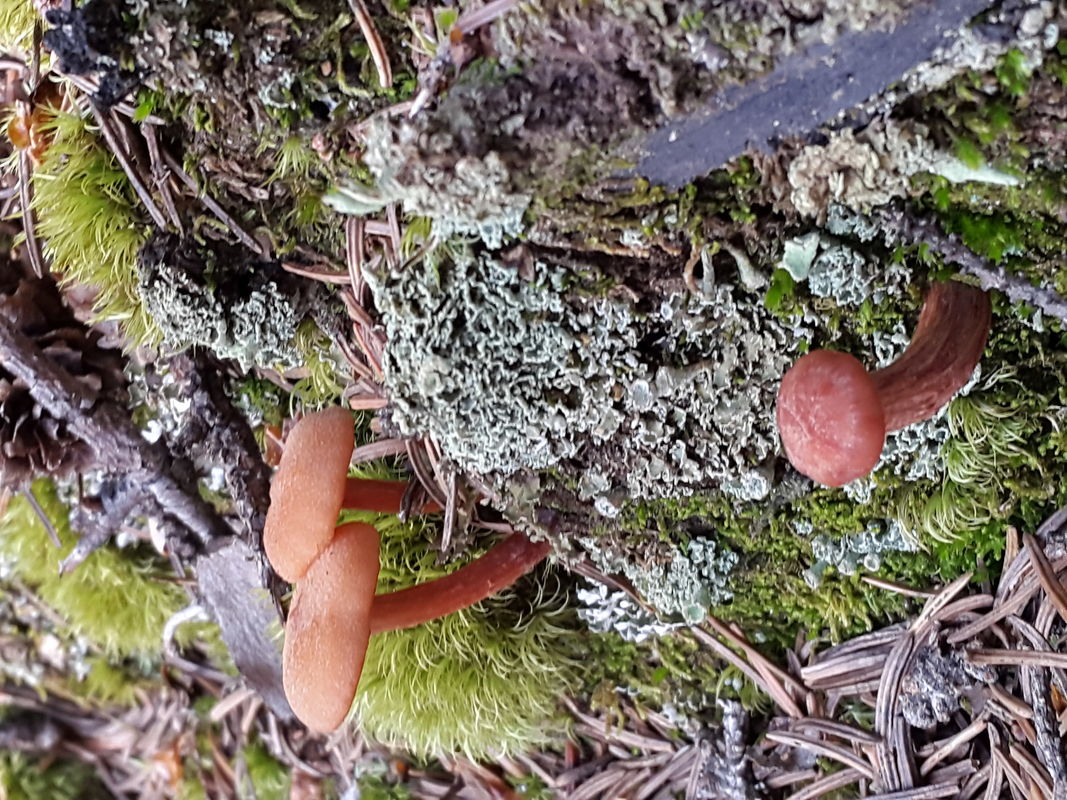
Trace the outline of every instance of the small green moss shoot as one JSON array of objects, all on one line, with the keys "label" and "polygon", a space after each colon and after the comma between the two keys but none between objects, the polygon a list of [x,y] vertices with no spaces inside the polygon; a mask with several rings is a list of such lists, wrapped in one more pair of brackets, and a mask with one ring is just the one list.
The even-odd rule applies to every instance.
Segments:
[{"label": "small green moss shoot", "polygon": [[0,524],[0,557],[22,581],[36,590],[39,596],[66,619],[75,635],[83,636],[97,646],[110,658],[158,659],[161,651],[163,627],[168,618],[187,604],[186,595],[176,584],[167,582],[160,561],[135,553],[104,546],[93,553],[71,574],[59,576],[59,563],[73,548],[77,540],[69,525],[67,510],[49,481],[40,479],[33,484],[32,491],[58,533],[63,546],[57,550],[27,500],[20,496],[13,498]]},{"label": "small green moss shoot", "polygon": [[243,748],[241,754],[245,764],[247,781],[240,794],[245,797],[253,797],[257,800],[289,800],[291,780],[289,768],[273,757],[259,741],[255,741]]},{"label": "small green moss shoot", "polygon": [[38,231],[54,269],[66,283],[90,286],[98,291],[94,309],[99,319],[119,321],[132,346],[159,342],[162,335],[142,304],[138,288],[137,254],[150,233],[139,210],[127,178],[111,154],[98,140],[85,118],[77,114],[59,113],[48,124],[55,136],[41,163],[33,172],[34,210],[38,218]]},{"label": "small green moss shoot", "polygon": [[91,656],[86,659],[89,671],[81,678],[71,674],[68,679],[66,689],[72,697],[95,707],[130,707],[139,702],[139,690],[151,685],[155,676],[133,674],[135,670],[126,668],[130,664],[117,665],[110,662],[104,656]]},{"label": "small green moss shoot", "polygon": [[39,18],[32,0],[1,0],[0,5],[0,50],[28,53],[32,46],[34,26]]},{"label": "small green moss shoot", "polygon": [[304,183],[311,181],[317,172],[321,171],[322,161],[316,152],[312,149],[298,136],[293,135],[287,138],[279,144],[274,154],[275,162],[275,167],[267,182],[284,181],[298,181]]},{"label": "small green moss shoot", "polygon": [[342,369],[332,343],[327,335],[311,320],[306,320],[298,326],[294,340],[294,344],[302,359],[308,375],[297,382],[292,393],[292,401],[310,409],[317,409],[336,403],[342,394],[344,387],[339,376]]},{"label": "small green moss shoot", "polygon": [[91,767],[79,761],[65,759],[56,761],[47,755],[38,762],[31,761],[29,757],[19,753],[0,753],[0,796],[7,800],[109,800],[112,796],[97,779]]},{"label": "small green moss shoot", "polygon": [[[490,757],[492,753],[516,753],[550,740],[559,697],[576,687],[578,680],[577,659],[583,637],[573,611],[567,608],[568,592],[551,571],[537,571],[506,591],[475,606],[419,626],[372,637],[353,711],[363,733],[376,741],[403,748],[420,757],[457,752],[473,759]],[[383,535],[379,590],[399,588],[445,575],[459,565],[438,565],[429,544],[432,539],[431,525],[424,520],[404,523],[394,516],[350,512],[344,516],[373,523]]]}]

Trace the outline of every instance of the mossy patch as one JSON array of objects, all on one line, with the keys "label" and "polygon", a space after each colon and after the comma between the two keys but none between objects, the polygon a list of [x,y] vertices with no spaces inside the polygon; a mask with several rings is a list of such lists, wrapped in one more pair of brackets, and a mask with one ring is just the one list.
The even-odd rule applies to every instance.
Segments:
[{"label": "mossy patch", "polygon": [[33,206],[38,219],[38,232],[44,242],[45,253],[51,258],[52,268],[65,283],[90,287],[97,292],[94,308],[99,319],[119,321],[131,346],[159,342],[161,334],[142,302],[138,286],[137,253],[149,237],[149,229],[126,176],[111,153],[96,136],[86,118],[76,114],[57,113],[46,127],[54,132],[54,139],[33,176]]},{"label": "mossy patch", "polygon": [[[553,738],[551,722],[556,717],[558,698],[578,686],[578,657],[585,637],[573,611],[568,608],[569,592],[558,576],[539,569],[510,589],[472,607],[410,629],[372,636],[353,710],[361,730],[372,739],[403,748],[420,757],[446,753],[462,753],[472,758],[488,757],[493,752],[520,752]],[[436,554],[428,547],[432,529],[422,522],[402,523],[395,517],[348,511],[344,517],[373,523],[383,535],[379,591],[392,590],[439,577],[459,567],[463,562],[438,565]]]},{"label": "mossy patch", "polygon": [[6,566],[67,620],[73,634],[86,637],[110,658],[158,659],[161,652],[163,627],[169,618],[188,603],[188,598],[177,584],[168,581],[168,573],[157,560],[139,551],[103,547],[94,552],[71,574],[60,576],[59,565],[78,540],[69,525],[67,511],[51,483],[42,479],[34,483],[32,490],[58,533],[63,547],[56,548],[27,500],[21,497],[13,498],[0,524],[0,557]]},{"label": "mossy patch", "polygon": [[20,753],[2,753],[0,757],[0,793],[7,800],[110,800],[111,794],[96,777],[91,767],[81,762],[67,759],[55,760],[49,757],[36,762]]}]

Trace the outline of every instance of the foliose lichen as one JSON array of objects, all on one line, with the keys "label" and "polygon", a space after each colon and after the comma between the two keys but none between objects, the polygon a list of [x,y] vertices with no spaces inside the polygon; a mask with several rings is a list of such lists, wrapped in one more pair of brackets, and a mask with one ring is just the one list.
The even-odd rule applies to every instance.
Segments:
[{"label": "foliose lichen", "polygon": [[[918,548],[914,539],[897,519],[870,522],[864,530],[837,538],[831,538],[823,534],[816,535],[811,541],[813,563],[802,575],[812,588],[817,588],[826,569],[831,566],[843,575],[853,575],[861,568],[873,572],[881,568],[883,553],[896,551],[913,552]],[[801,521],[794,526],[799,532],[810,529],[810,523]]]},{"label": "foliose lichen", "polygon": [[508,239],[518,236],[523,228],[523,216],[531,201],[531,194],[515,187],[507,164],[495,150],[465,154],[456,159],[447,171],[434,164],[469,148],[462,138],[464,132],[475,128],[474,111],[453,97],[442,101],[455,113],[435,115],[429,122],[404,121],[393,123],[384,118],[371,118],[367,139],[369,145],[363,160],[377,178],[376,189],[384,202],[399,201],[406,213],[432,218],[434,236],[444,240],[454,235],[477,236],[489,247],[499,247]]},{"label": "foliose lichen", "polygon": [[924,646],[917,651],[901,681],[900,698],[901,713],[910,725],[921,728],[931,728],[940,723],[947,722],[960,707],[960,702],[966,692],[980,683],[997,681],[996,668],[989,666],[972,664],[960,650],[951,649],[943,653],[935,646]]},{"label": "foliose lichen", "polygon": [[578,616],[595,633],[602,634],[615,630],[625,641],[638,643],[660,637],[682,625],[677,623],[660,620],[640,607],[625,591],[611,590],[601,582],[576,590],[577,600],[582,604],[578,608]]},{"label": "foliose lichen", "polygon": [[564,466],[576,477],[578,496],[612,517],[624,499],[674,496],[721,485],[747,498],[764,496],[770,487],[765,462],[777,451],[772,412],[777,385],[795,347],[794,332],[778,323],[756,299],[725,283],[715,286],[710,297],[670,293],[656,308],[646,312],[541,256],[521,269],[490,253],[456,248],[429,264],[369,278],[388,336],[385,369],[394,422],[403,435],[432,433],[446,455],[467,471],[502,474]]},{"label": "foliose lichen", "polygon": [[594,540],[584,541],[595,564],[609,574],[624,574],[641,596],[661,614],[681,616],[688,624],[698,622],[705,617],[710,607],[730,600],[734,596],[729,585],[729,576],[739,561],[737,554],[721,546],[712,538],[693,538],[684,549],[675,548],[669,559],[651,563],[637,564],[625,554]]},{"label": "foliose lichen", "polygon": [[254,267],[246,255],[243,260],[233,253],[197,246],[168,235],[160,235],[151,240],[139,253],[140,294],[154,322],[162,332],[167,345],[181,349],[193,346],[207,347],[222,358],[236,359],[245,371],[256,365],[290,367],[301,364],[299,354],[293,343],[298,327],[307,310],[301,298],[283,291],[278,268],[263,263],[243,275],[239,274],[241,262]]},{"label": "foliose lichen", "polygon": [[930,138],[928,129],[920,123],[887,119],[877,121],[858,133],[848,128],[833,133],[826,144],[814,144],[804,147],[788,166],[788,180],[792,188],[791,203],[800,214],[824,221],[832,203],[858,210],[865,210],[886,204],[892,199],[910,195],[912,176],[924,172],[939,175],[952,182],[978,181],[1012,185],[1018,182],[1014,177],[983,166],[971,167],[952,154],[939,149]]}]

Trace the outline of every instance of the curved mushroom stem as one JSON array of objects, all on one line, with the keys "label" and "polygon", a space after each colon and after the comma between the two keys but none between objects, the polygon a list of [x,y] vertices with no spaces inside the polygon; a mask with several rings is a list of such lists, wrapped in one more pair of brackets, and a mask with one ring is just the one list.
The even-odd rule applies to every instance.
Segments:
[{"label": "curved mushroom stem", "polygon": [[779,391],[776,414],[783,447],[796,470],[827,486],[839,486],[868,474],[877,465],[887,433],[934,416],[970,378],[983,352],[991,324],[991,305],[987,292],[952,281],[931,286],[910,344],[898,360],[871,375],[858,360],[847,354],[823,349],[802,356],[783,377]]},{"label": "curved mushroom stem", "polygon": [[[404,497],[408,489],[409,483],[405,481],[355,478],[347,478],[342,506],[344,508],[375,512],[396,514],[401,511]],[[442,510],[439,503],[428,499],[416,513],[436,513]]]},{"label": "curved mushroom stem", "polygon": [[533,543],[522,533],[514,532],[473,562],[444,577],[405,589],[375,596],[371,612],[371,632],[376,633],[413,627],[470,606],[506,588],[532,569],[548,555],[551,547],[546,543]]},{"label": "curved mushroom stem", "polygon": [[929,418],[948,402],[972,375],[985,347],[991,324],[991,303],[986,291],[954,281],[935,284],[930,288],[910,343],[903,354],[888,366],[871,374],[885,413],[887,431],[893,431]]}]

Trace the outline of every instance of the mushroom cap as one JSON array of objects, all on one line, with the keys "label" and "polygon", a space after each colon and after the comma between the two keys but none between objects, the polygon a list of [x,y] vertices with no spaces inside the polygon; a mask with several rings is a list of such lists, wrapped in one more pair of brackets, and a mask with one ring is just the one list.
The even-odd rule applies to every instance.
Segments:
[{"label": "mushroom cap", "polygon": [[777,421],[784,448],[790,461],[799,472],[826,486],[841,486],[870,472],[878,461],[884,445],[886,433],[885,414],[874,381],[857,359],[845,353],[821,350],[802,356],[784,375],[778,394]]},{"label": "mushroom cap", "polygon": [[349,463],[354,446],[354,424],[350,413],[342,407],[332,407],[305,416],[296,423],[286,440],[280,463],[272,481],[270,493],[271,501],[264,527],[264,548],[269,561],[279,575],[290,583],[299,580],[314,560],[332,540],[344,496]]},{"label": "mushroom cap", "polygon": [[337,528],[335,537],[312,564],[297,586],[287,622],[283,653],[283,685],[286,696],[297,718],[313,731],[327,733],[340,726],[351,708],[362,670],[371,632],[370,617],[378,578],[380,541],[377,529],[365,523],[348,523]]}]

